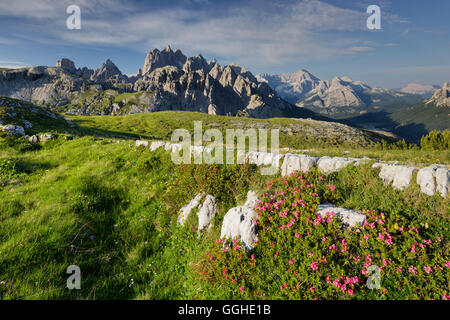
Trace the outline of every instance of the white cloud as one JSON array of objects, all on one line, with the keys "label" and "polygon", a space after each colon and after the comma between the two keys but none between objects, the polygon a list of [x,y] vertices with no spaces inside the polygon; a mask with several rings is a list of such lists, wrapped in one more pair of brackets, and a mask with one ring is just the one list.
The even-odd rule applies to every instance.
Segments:
[{"label": "white cloud", "polygon": [[11,69],[15,68],[19,68],[27,66],[26,64],[20,61],[1,60],[0,60],[0,68],[11,68]]},{"label": "white cloud", "polygon": [[395,68],[383,69],[371,70],[367,70],[367,73],[371,73],[392,74],[425,73],[442,72],[446,72],[450,73],[450,65],[436,65],[432,66],[412,66]]},{"label": "white cloud", "polygon": [[[195,54],[199,51],[206,55],[227,57],[230,61],[257,66],[277,65],[292,62],[302,62],[312,59],[323,59],[337,55],[360,54],[373,50],[373,46],[367,44],[366,40],[347,33],[362,31],[365,27],[366,12],[342,8],[317,0],[299,0],[289,4],[269,1],[245,2],[240,5],[224,9],[219,12],[213,11],[212,6],[201,6],[202,0],[197,1],[196,10],[189,10],[179,6],[160,10],[156,8],[142,13],[139,8],[120,0],[64,0],[60,1],[42,0],[15,0],[9,5],[0,2],[0,15],[23,17],[44,21],[39,26],[46,30],[42,41],[47,41],[51,35],[57,43],[64,39],[64,44],[110,45],[147,51],[154,47],[161,48],[168,44],[181,49],[189,54]],[[82,10],[82,30],[66,30],[64,21],[67,17],[64,9],[70,4],[78,4]]]}]

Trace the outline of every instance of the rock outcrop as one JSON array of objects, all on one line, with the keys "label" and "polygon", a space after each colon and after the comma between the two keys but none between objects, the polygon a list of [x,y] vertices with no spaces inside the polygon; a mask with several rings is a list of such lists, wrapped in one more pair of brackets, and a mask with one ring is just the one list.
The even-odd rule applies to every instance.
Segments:
[{"label": "rock outcrop", "polygon": [[392,186],[396,189],[402,190],[409,186],[412,179],[413,174],[418,170],[418,168],[409,166],[393,165],[389,164],[377,163],[371,167],[376,168],[380,167],[381,168],[379,176],[386,185],[392,183]]},{"label": "rock outcrop", "polygon": [[[243,245],[245,250],[249,250],[253,249],[256,238],[257,240],[256,226],[253,221],[256,215],[254,208],[258,200],[255,191],[249,191],[247,195],[247,200],[245,204],[231,209],[225,214],[223,221],[220,238],[226,240],[232,240],[239,238]],[[228,246],[228,242],[225,241],[223,245]]]},{"label": "rock outcrop", "polygon": [[109,58],[101,67],[94,71],[87,68],[76,69],[74,64],[71,60],[64,58],[58,61],[55,67],[33,67],[14,70],[7,70],[0,73],[0,95],[36,102],[56,110],[78,115],[116,115],[173,110],[193,111],[219,115],[236,115],[240,112],[254,118],[283,117],[319,117],[312,112],[297,107],[281,99],[276,92],[265,83],[261,83],[249,72],[244,68],[236,65],[221,66],[215,60],[207,61],[201,54],[187,58],[178,48],[175,52],[168,46],[163,50],[154,49],[147,54],[143,67],[135,76],[125,76]]},{"label": "rock outcrop", "polygon": [[427,101],[426,100],[426,104],[433,104],[438,107],[450,107],[450,82],[445,82],[442,88],[435,91],[435,92],[431,98]]},{"label": "rock outcrop", "polygon": [[320,158],[317,163],[318,169],[325,173],[326,174],[340,170],[351,164],[355,164],[358,160],[358,159],[349,158],[333,157],[329,157],[325,156]]},{"label": "rock outcrop", "polygon": [[20,136],[24,136],[25,134],[24,128],[22,126],[8,125],[0,125],[0,130],[7,133],[10,136],[18,135]]},{"label": "rock outcrop", "polygon": [[58,60],[56,64],[57,69],[58,68],[61,68],[70,72],[75,72],[76,70],[74,62],[69,59],[65,58],[61,58],[63,59]]},{"label": "rock outcrop", "polygon": [[320,204],[318,210],[318,212],[321,216],[323,218],[327,217],[327,215],[334,215],[341,220],[345,227],[362,226],[366,219],[365,215],[357,211],[340,207],[337,207],[332,204]]},{"label": "rock outcrop", "polygon": [[[356,166],[374,160],[366,157],[362,158],[325,157],[316,157],[304,154],[261,152],[245,152],[245,150],[237,150],[238,158],[244,159],[246,163],[254,164],[258,166],[272,166],[275,170],[264,173],[269,175],[278,173],[280,161],[283,161],[281,167],[281,175],[285,176],[297,171],[309,171],[311,168],[316,167],[325,174],[327,174],[338,171],[350,165]],[[404,166],[396,164],[376,162],[372,166],[372,168],[380,168],[379,176],[386,185],[391,184],[396,189],[402,190],[406,188],[410,185],[414,173],[419,170],[417,178],[417,182],[421,187],[421,192],[431,195],[437,192],[446,197],[450,188],[450,171],[446,166],[440,165],[434,165],[421,169],[410,166]],[[182,148],[181,144],[158,141],[155,141],[150,144],[150,150],[153,151],[163,147],[167,151],[178,151]],[[191,146],[190,151],[191,155],[198,156],[213,152],[211,148],[200,146]],[[138,140],[136,143],[148,146],[149,143]]]},{"label": "rock outcrop", "polygon": [[417,184],[421,187],[421,192],[431,196],[435,194],[436,192],[440,193],[442,197],[447,197],[450,187],[450,173],[447,167],[439,165],[431,165],[420,169],[417,174]]},{"label": "rock outcrop", "polygon": [[314,157],[306,155],[300,154],[301,155],[295,154],[286,154],[281,168],[281,172],[282,176],[290,175],[292,173],[296,171],[308,171],[318,163],[319,157]]},{"label": "rock outcrop", "polygon": [[[197,215],[198,217],[198,232],[202,231],[212,224],[210,224],[212,220],[216,215],[218,211],[217,208],[217,204],[214,196],[207,194],[206,197],[204,193],[198,193],[188,204],[181,208],[178,217],[177,222],[184,226],[189,216],[194,209],[198,209]],[[203,204],[200,203],[203,198]]]}]

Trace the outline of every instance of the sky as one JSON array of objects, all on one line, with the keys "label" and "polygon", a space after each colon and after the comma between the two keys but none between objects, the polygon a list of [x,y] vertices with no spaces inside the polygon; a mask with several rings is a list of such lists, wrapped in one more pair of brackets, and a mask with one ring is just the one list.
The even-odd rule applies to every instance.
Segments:
[{"label": "sky", "polygon": [[[292,73],[301,68],[307,69],[322,80],[345,76],[379,87],[400,88],[412,83],[441,85],[450,78],[450,0],[358,0],[228,0],[224,1],[204,0],[169,1],[165,0],[146,1],[102,0],[0,0],[0,67],[10,68],[34,65],[54,65],[58,59],[65,57],[74,61],[77,67],[98,68],[109,57],[124,74],[135,74],[143,65],[146,53],[154,48],[162,49],[168,45],[182,50],[185,55],[194,56],[200,53],[207,59],[216,58],[221,65],[237,63],[253,73]],[[366,12],[368,5],[378,5],[381,9],[381,30],[368,30],[366,22],[370,15]],[[81,12],[81,29],[68,30],[66,22],[70,15],[66,11],[69,5],[78,5]]]}]

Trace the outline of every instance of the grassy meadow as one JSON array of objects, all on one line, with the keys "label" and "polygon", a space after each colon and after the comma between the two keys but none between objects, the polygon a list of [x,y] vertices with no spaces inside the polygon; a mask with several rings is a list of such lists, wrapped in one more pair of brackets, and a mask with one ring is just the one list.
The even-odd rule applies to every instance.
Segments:
[{"label": "grassy meadow", "polygon": [[[352,296],[323,288],[316,296],[311,287],[318,291],[318,278],[302,265],[298,266],[305,290],[298,290],[296,294],[285,294],[278,289],[287,282],[282,268],[273,268],[272,261],[262,247],[257,247],[255,273],[245,267],[233,271],[239,285],[232,285],[217,276],[222,265],[208,264],[204,255],[219,238],[222,218],[229,209],[244,202],[248,190],[256,190],[260,196],[268,192],[267,186],[280,176],[261,176],[258,168],[253,165],[173,165],[169,154],[161,150],[151,152],[143,147],[135,148],[134,139],[169,140],[171,132],[178,126],[192,130],[194,120],[204,120],[204,130],[208,127],[226,128],[241,123],[284,127],[297,120],[277,119],[263,120],[232,118],[180,112],[161,113],[111,117],[66,117],[77,125],[71,128],[64,120],[54,120],[44,114],[24,113],[24,117],[34,123],[33,132],[58,134],[57,139],[33,145],[21,138],[8,137],[5,133],[0,133],[0,299],[313,299],[417,299],[440,298],[448,294],[449,268],[443,268],[434,282],[414,293],[420,281],[406,276],[405,285],[412,290],[403,290],[394,284],[396,277],[390,270],[382,280],[384,290],[375,293],[356,283]],[[313,210],[319,202],[331,199],[326,186],[336,186],[331,200],[337,205],[358,210],[372,210],[392,215],[392,220],[388,220],[389,229],[395,238],[394,223],[416,228],[424,239],[441,239],[440,246],[430,247],[419,254],[427,259],[405,255],[415,238],[399,236],[393,247],[373,245],[373,250],[400,266],[407,266],[416,258],[418,267],[433,262],[433,268],[449,257],[449,197],[425,196],[414,182],[402,192],[382,184],[377,171],[368,165],[347,168],[323,177],[317,184],[317,199],[305,194],[305,201]],[[338,140],[310,137],[286,132],[280,135],[280,146],[298,149],[313,149],[311,153],[331,155],[362,156],[412,163],[449,163],[448,150],[379,150],[366,141],[342,143]],[[194,213],[184,228],[176,223],[178,211],[201,190],[214,195],[218,202],[219,213],[213,221],[213,228],[198,234]],[[71,265],[78,265],[82,271],[81,290],[66,289],[66,268]],[[264,232],[261,242],[282,235]],[[280,247],[281,253],[288,257],[286,247]],[[357,272],[353,269],[342,266],[346,272]],[[417,276],[426,277],[424,270]],[[359,274],[361,284],[365,275]]]}]

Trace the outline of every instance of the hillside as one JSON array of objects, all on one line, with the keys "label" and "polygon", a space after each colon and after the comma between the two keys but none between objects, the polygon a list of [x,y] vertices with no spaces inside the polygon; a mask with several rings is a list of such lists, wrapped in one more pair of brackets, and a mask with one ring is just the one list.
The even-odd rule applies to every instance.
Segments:
[{"label": "hillside", "polygon": [[450,109],[447,101],[448,93],[444,86],[442,89],[436,91],[432,98],[410,106],[393,106],[384,108],[380,110],[374,110],[358,116],[343,119],[339,120],[347,124],[365,128],[376,128],[392,132],[414,143],[418,143],[423,135],[426,135],[433,130],[444,130],[450,128]]},{"label": "hillside", "polygon": [[282,99],[265,83],[261,83],[245,68],[234,64],[222,66],[216,60],[206,61],[201,54],[194,57],[187,57],[178,49],[174,51],[168,46],[162,50],[154,49],[147,53],[143,66],[135,76],[125,76],[109,58],[98,69],[76,68],[75,63],[67,58],[58,60],[55,67],[45,66],[37,66],[2,70],[0,74],[0,95],[25,100],[59,112],[63,111],[79,115],[116,115],[173,110],[201,112],[211,114],[236,116],[238,113],[255,118],[288,117],[326,119],[310,111],[298,108]]},{"label": "hillside", "polygon": [[[194,120],[202,120],[205,129],[210,128],[279,128],[281,147],[289,147],[285,160],[322,154],[321,168],[329,162],[329,156],[371,156],[386,160],[398,159],[409,165],[450,164],[449,150],[378,150],[374,138],[368,133],[340,124],[304,119],[253,119],[171,111],[120,116],[63,116],[32,104],[14,99],[0,98],[0,117],[2,122],[19,126],[30,123],[24,134],[38,136],[40,140],[32,142],[20,134],[8,136],[7,131],[0,132],[0,265],[0,299],[234,299],[249,298],[342,299],[431,298],[440,299],[447,294],[448,270],[439,271],[438,266],[445,266],[444,257],[448,256],[449,197],[426,195],[416,182],[398,191],[381,179],[383,171],[372,165],[374,160],[327,173],[311,168],[309,173],[292,173],[281,179],[280,172],[272,176],[262,176],[256,164],[232,165],[175,165],[164,148],[152,151],[147,147],[136,147],[135,139],[168,140],[173,129],[183,127],[192,131]],[[278,197],[286,192],[290,210],[302,203],[301,218],[291,229],[293,233],[264,232],[267,222],[265,214],[258,220],[259,239],[250,252],[243,251],[237,241],[232,244],[233,249],[221,255],[221,235],[234,211],[253,212],[251,196],[271,205],[270,195]],[[391,270],[413,266],[423,270],[431,263],[437,271],[430,275],[422,271],[416,278],[398,278],[396,282],[382,281],[385,291],[372,291],[360,284],[367,280],[360,273],[362,266],[344,253],[332,255],[327,247],[318,246],[313,250],[334,267],[317,263],[322,278],[336,270],[357,280],[346,292],[329,288],[312,292],[309,287],[320,288],[322,282],[309,275],[316,265],[304,249],[323,242],[324,236],[341,247],[344,239],[350,255],[371,255],[378,266],[387,261],[393,267],[383,270],[383,279],[398,275]],[[344,232],[340,220],[335,220],[325,229],[307,223],[307,217],[314,220],[313,212],[329,207],[328,202],[347,209],[346,213],[369,219],[385,219],[392,245],[375,241],[383,226]],[[285,293],[284,286],[295,278],[282,279],[288,259],[299,268],[297,272],[309,283],[291,295]],[[82,268],[81,290],[66,290],[66,267],[74,264]],[[410,255],[403,260],[404,248],[418,241],[434,242],[429,254]],[[196,196],[204,203],[185,217],[181,215]],[[361,232],[374,239],[368,250],[359,245]],[[403,236],[398,229],[404,227],[420,229],[420,236],[410,232]],[[301,187],[306,189],[291,202],[290,193]],[[214,215],[200,223],[196,218],[206,211]],[[415,288],[410,292],[402,291],[405,285]],[[45,132],[53,135],[47,139],[40,139]],[[222,278],[226,266],[229,279]],[[411,167],[397,166],[395,172]],[[418,172],[410,179],[415,182]]]}]

